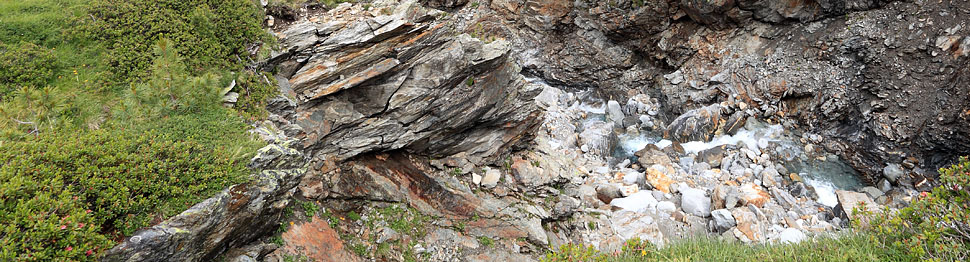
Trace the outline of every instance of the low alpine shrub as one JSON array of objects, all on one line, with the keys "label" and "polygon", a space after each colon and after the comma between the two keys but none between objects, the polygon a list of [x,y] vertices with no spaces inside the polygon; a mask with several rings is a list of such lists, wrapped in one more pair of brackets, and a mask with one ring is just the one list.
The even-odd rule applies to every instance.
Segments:
[{"label": "low alpine shrub", "polygon": [[957,164],[939,170],[941,185],[935,188],[930,192],[924,192],[908,207],[901,209],[897,212],[890,212],[888,209],[878,213],[866,212],[870,219],[871,230],[877,235],[880,242],[886,246],[905,249],[915,256],[932,261],[965,261],[970,259],[970,160],[966,157],[961,157]]},{"label": "low alpine shrub", "polygon": [[226,151],[213,150],[202,144],[155,132],[137,133],[98,130],[79,133],[71,132],[50,132],[22,141],[9,141],[0,145],[0,236],[0,261],[93,260],[97,254],[113,246],[112,240],[175,214],[230,185],[244,180],[248,172],[240,160]]},{"label": "low alpine shrub", "polygon": [[0,101],[2,101],[16,89],[24,87],[43,87],[54,77],[57,64],[53,53],[50,49],[27,42],[11,43],[4,43],[0,42]]}]

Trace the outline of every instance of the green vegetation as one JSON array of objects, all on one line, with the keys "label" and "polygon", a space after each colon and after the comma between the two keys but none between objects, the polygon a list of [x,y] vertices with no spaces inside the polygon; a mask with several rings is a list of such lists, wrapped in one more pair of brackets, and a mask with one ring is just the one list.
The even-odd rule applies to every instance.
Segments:
[{"label": "green vegetation", "polygon": [[494,244],[494,240],[488,237],[482,236],[478,238],[479,243],[485,247],[488,248],[492,247]]},{"label": "green vegetation", "polygon": [[254,3],[246,0],[162,0],[122,1],[98,0],[93,2],[90,13],[93,19],[84,19],[81,29],[95,39],[111,43],[107,48],[108,65],[114,70],[116,80],[134,80],[148,74],[146,70],[152,63],[152,46],[161,39],[166,38],[172,40],[180,55],[186,58],[186,66],[191,70],[204,72],[211,68],[228,68],[239,69],[238,56],[245,52],[247,46],[259,40],[264,34],[261,28],[261,11]]},{"label": "green vegetation", "polygon": [[54,78],[54,72],[57,68],[57,64],[52,50],[27,42],[23,42],[8,44],[0,42],[0,100],[8,96],[15,90],[22,87],[33,88],[44,85]]},{"label": "green vegetation", "polygon": [[308,201],[298,201],[304,212],[305,216],[312,220],[312,218],[320,209],[320,207],[312,202]]},{"label": "green vegetation", "polygon": [[346,214],[348,219],[352,221],[357,221],[361,219],[361,216],[355,212],[354,211],[350,211]]},{"label": "green vegetation", "polygon": [[902,209],[894,213],[884,210],[878,213],[864,212],[870,218],[868,225],[857,224],[856,226],[868,228],[885,248],[897,248],[909,251],[914,256],[933,261],[964,261],[970,258],[970,159],[962,157],[958,164],[939,170],[941,185],[935,188],[930,193],[924,193],[908,207]]},{"label": "green vegetation", "polygon": [[[244,71],[243,65],[250,60],[249,50],[267,38],[261,27],[262,11],[250,0],[143,0],[121,1],[99,0],[35,0],[31,1],[0,1],[0,237],[0,261],[93,261],[124,236],[176,214],[232,184],[247,181],[250,171],[244,167],[251,155],[262,144],[245,131],[250,127],[244,120],[265,118],[264,101],[277,93],[269,77]],[[241,94],[234,110],[222,106],[222,94],[231,91]],[[238,83],[234,89],[224,90],[233,79]]]},{"label": "green vegetation", "polygon": [[848,234],[835,238],[822,238],[814,240],[807,240],[797,244],[761,245],[750,245],[737,242],[727,242],[705,238],[680,241],[669,244],[659,249],[649,243],[635,239],[626,242],[621,251],[615,254],[606,254],[596,251],[592,246],[572,245],[564,245],[554,252],[549,253],[541,260],[547,262],[572,261],[623,262],[646,261],[791,261],[795,258],[799,261],[902,261],[910,259],[898,250],[883,250],[866,235],[858,234]]}]

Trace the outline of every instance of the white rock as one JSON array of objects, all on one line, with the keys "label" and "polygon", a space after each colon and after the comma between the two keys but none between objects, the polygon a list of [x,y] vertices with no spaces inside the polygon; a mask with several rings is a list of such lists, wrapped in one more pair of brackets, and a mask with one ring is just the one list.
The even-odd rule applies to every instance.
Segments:
[{"label": "white rock", "polygon": [[653,197],[651,192],[647,191],[640,191],[629,196],[622,198],[617,198],[612,200],[610,204],[614,206],[618,207],[622,209],[637,212],[642,212],[653,211],[657,209],[658,201]]},{"label": "white rock", "polygon": [[681,208],[686,212],[701,217],[708,217],[711,213],[711,202],[710,198],[706,196],[704,190],[695,189],[688,187],[683,187],[679,189],[682,196]]},{"label": "white rock", "polygon": [[787,228],[777,235],[774,240],[777,243],[787,244],[788,243],[798,243],[804,240],[806,236],[803,232],[797,229],[793,228]]},{"label": "white rock", "polygon": [[475,185],[480,185],[482,181],[482,176],[474,172],[470,174],[472,175],[472,180]]},{"label": "white rock", "polygon": [[486,187],[488,188],[495,187],[499,181],[501,177],[501,173],[498,169],[486,168],[485,174],[481,181],[481,185]]},{"label": "white rock", "polygon": [[676,206],[673,202],[667,201],[660,201],[657,205],[657,210],[662,212],[671,213],[675,211],[676,211]]}]

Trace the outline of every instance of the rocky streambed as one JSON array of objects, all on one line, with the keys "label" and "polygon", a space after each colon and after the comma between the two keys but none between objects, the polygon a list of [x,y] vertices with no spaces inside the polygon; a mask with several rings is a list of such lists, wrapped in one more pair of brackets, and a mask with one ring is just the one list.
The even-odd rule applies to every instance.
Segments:
[{"label": "rocky streambed", "polygon": [[[748,115],[742,106],[718,105],[691,111],[666,123],[657,117],[661,106],[647,95],[636,95],[624,103],[588,97],[588,92],[570,93],[537,81],[544,88],[536,100],[546,111],[546,119],[535,141],[543,153],[529,159],[542,167],[542,162],[563,158],[574,164],[583,180],[575,185],[581,193],[574,196],[607,217],[593,221],[607,229],[596,231],[587,225],[588,232],[575,232],[574,239],[609,250],[631,237],[643,238],[662,246],[663,242],[701,234],[712,234],[747,242],[799,242],[810,235],[837,231],[848,226],[844,201],[855,201],[861,198],[878,199],[881,205],[902,206],[916,191],[900,189],[864,187],[856,172],[838,158],[811,143],[811,135],[786,128],[779,124],[768,124]],[[736,119],[730,125],[720,123],[722,115]],[[516,175],[523,176],[539,176],[524,168]]]},{"label": "rocky streambed", "polygon": [[[330,7],[309,4],[296,8],[266,4],[268,26],[280,44],[271,57],[252,66],[275,74],[282,95],[269,100],[270,118],[255,125],[255,132],[271,144],[253,159],[254,182],[233,187],[170,220],[140,231],[109,252],[105,261],[203,261],[220,257],[230,261],[282,261],[299,257],[319,261],[534,261],[548,250],[567,243],[587,244],[604,251],[615,251],[628,239],[639,238],[660,246],[686,237],[707,236],[748,243],[788,243],[845,230],[854,218],[850,211],[864,201],[869,208],[905,206],[919,189],[931,185],[933,166],[968,150],[968,88],[945,81],[968,79],[965,30],[966,4],[951,9],[938,2],[846,1],[839,4],[795,1],[781,5],[758,1],[621,1],[615,5],[599,1],[449,1],[379,0]],[[909,29],[908,33],[880,34],[883,26]],[[905,85],[917,82],[941,87],[933,92]],[[899,121],[924,117],[922,128]],[[930,108],[928,100],[953,105],[949,108]],[[927,60],[931,69],[913,69]],[[905,13],[914,10],[931,18]]]}]

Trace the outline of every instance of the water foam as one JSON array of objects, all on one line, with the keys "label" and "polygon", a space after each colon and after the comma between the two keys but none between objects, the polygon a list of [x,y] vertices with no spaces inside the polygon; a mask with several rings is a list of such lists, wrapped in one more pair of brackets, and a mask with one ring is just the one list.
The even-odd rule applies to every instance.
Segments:
[{"label": "water foam", "polygon": [[831,207],[835,207],[838,203],[836,192],[836,186],[832,182],[823,180],[819,180],[807,177],[805,177],[804,180],[806,184],[812,186],[818,196],[818,202],[824,205]]}]

